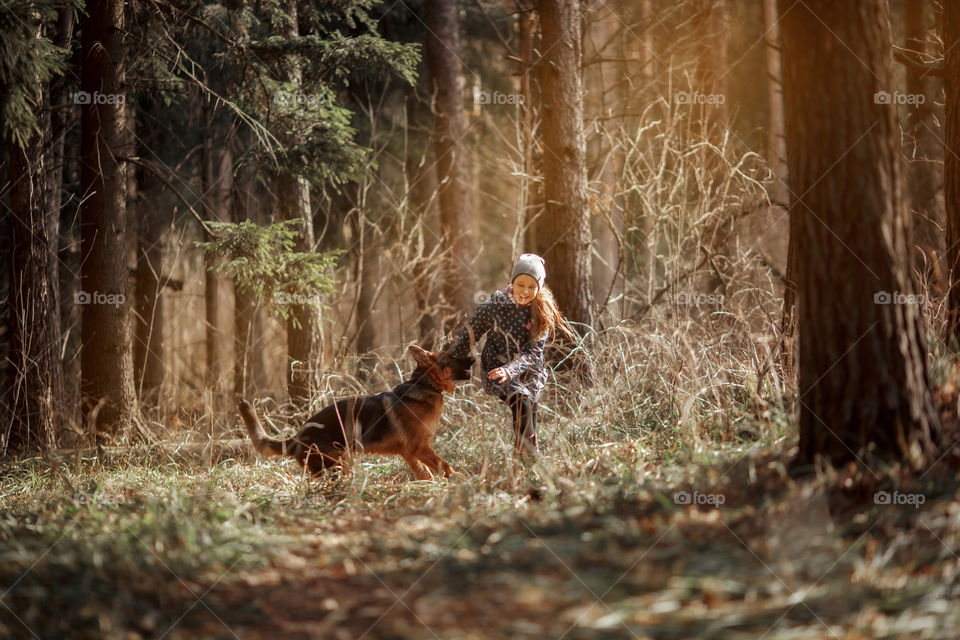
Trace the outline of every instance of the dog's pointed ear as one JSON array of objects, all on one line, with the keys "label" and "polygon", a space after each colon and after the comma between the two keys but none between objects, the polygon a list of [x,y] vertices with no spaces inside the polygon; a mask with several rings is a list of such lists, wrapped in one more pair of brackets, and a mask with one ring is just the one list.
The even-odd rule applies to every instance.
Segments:
[{"label": "dog's pointed ear", "polygon": [[436,355],[426,350],[415,344],[411,344],[408,348],[410,353],[418,364],[428,368],[434,365],[437,359]]}]

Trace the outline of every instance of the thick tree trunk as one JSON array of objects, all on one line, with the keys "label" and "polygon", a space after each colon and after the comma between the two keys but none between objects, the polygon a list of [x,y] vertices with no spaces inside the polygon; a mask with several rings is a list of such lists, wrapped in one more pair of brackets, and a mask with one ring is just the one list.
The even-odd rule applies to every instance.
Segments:
[{"label": "thick tree trunk", "polygon": [[945,100],[945,114],[943,134],[945,148],[944,159],[944,190],[946,229],[946,255],[949,287],[948,300],[948,327],[949,337],[957,341],[953,348],[960,346],[960,160],[958,156],[960,152],[960,3],[956,0],[945,0],[943,7],[942,24],[944,47],[946,54],[944,64]]},{"label": "thick tree trunk", "polygon": [[82,109],[81,148],[81,187],[84,202],[81,207],[82,245],[81,291],[83,307],[82,332],[82,406],[89,430],[98,433],[132,425],[139,417],[133,378],[131,338],[125,167],[123,160],[126,151],[122,145],[125,118],[123,72],[124,46],[122,40],[124,3],[120,0],[93,0],[87,4],[81,30],[83,35],[81,89],[89,99]]},{"label": "thick tree trunk", "polygon": [[[9,146],[9,167],[11,219],[11,287],[9,297],[10,330],[9,375],[9,405],[11,415],[0,435],[0,454],[41,451],[53,445],[60,423],[63,398],[63,381],[59,355],[60,339],[56,270],[50,265],[57,260],[56,226],[51,224],[52,214],[45,209],[45,169],[42,134],[34,134],[23,148],[14,143]],[[44,106],[39,85],[35,97],[37,115],[41,116]],[[40,35],[40,25],[36,24],[36,36]]]},{"label": "thick tree trunk", "polygon": [[537,248],[546,261],[547,283],[554,291],[561,311],[572,321],[588,324],[592,322],[590,223],[587,204],[581,79],[580,8],[578,0],[541,0],[538,4],[541,24],[543,57],[539,63],[539,77],[542,94],[541,124],[543,145],[543,167],[545,202],[544,212],[537,228]]},{"label": "thick tree trunk", "polygon": [[877,456],[908,461],[914,468],[930,462],[939,432],[938,418],[932,404],[918,307],[909,296],[914,292],[908,271],[910,247],[909,220],[903,205],[903,172],[895,107],[874,99],[876,93],[893,89],[888,16],[884,0],[840,3],[829,0],[810,0],[804,5],[781,7],[790,189],[797,196],[791,204],[791,217],[795,217],[799,334],[800,440],[795,466],[806,466],[822,455],[836,465],[862,457],[868,445]]},{"label": "thick tree trunk", "polygon": [[428,29],[426,45],[426,58],[434,85],[435,103],[434,126],[434,153],[436,161],[441,228],[445,255],[443,269],[445,285],[444,290],[449,314],[446,319],[445,329],[451,329],[458,314],[466,314],[472,310],[475,285],[474,263],[473,216],[467,191],[466,155],[464,145],[463,83],[460,65],[460,43],[457,4],[454,0],[426,0],[426,22]]}]

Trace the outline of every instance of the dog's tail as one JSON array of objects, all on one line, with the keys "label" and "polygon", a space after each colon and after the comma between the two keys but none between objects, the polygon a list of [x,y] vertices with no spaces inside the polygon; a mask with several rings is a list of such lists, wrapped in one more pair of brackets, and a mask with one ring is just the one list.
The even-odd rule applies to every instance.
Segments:
[{"label": "dog's tail", "polygon": [[282,455],[288,455],[297,456],[302,445],[294,440],[278,440],[269,438],[263,429],[253,406],[244,399],[240,398],[239,403],[240,412],[253,445],[257,452],[268,457]]}]

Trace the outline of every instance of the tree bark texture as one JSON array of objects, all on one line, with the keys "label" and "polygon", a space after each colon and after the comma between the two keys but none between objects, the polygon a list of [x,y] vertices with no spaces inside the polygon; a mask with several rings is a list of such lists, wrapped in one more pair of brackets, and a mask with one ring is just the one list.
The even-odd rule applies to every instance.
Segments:
[{"label": "tree bark texture", "polygon": [[542,96],[541,123],[543,145],[544,211],[537,227],[538,249],[546,261],[547,283],[555,293],[560,310],[572,321],[588,324],[592,322],[591,267],[591,235],[589,213],[587,205],[581,73],[580,8],[578,0],[541,0],[538,4],[541,24],[543,57],[538,64]]},{"label": "tree bark texture", "polygon": [[458,314],[468,314],[472,310],[476,283],[474,264],[473,216],[467,186],[463,82],[460,55],[459,21],[456,0],[426,0],[426,21],[428,29],[426,44],[426,58],[433,83],[434,107],[434,152],[436,164],[441,231],[444,247],[443,269],[448,316],[445,328],[450,329]]},{"label": "tree bark texture", "polygon": [[799,333],[800,440],[796,465],[810,464],[819,455],[838,465],[861,457],[869,445],[878,456],[909,461],[915,468],[929,462],[940,427],[932,404],[918,305],[911,300],[909,219],[904,208],[903,171],[895,106],[874,98],[880,92],[894,87],[886,1],[877,0],[849,3],[818,0],[788,8],[781,2],[785,99],[790,189],[796,195],[790,206],[796,253]]},{"label": "tree bark texture", "polygon": [[128,256],[128,218],[126,214],[126,169],[124,161],[125,92],[123,76],[124,58],[122,0],[93,0],[86,5],[87,12],[82,23],[82,62],[81,89],[89,102],[82,105],[81,145],[81,188],[84,200],[81,209],[81,235],[82,257],[80,302],[84,304],[82,315],[81,389],[83,414],[91,431],[109,431],[132,424],[139,416],[133,377]]}]

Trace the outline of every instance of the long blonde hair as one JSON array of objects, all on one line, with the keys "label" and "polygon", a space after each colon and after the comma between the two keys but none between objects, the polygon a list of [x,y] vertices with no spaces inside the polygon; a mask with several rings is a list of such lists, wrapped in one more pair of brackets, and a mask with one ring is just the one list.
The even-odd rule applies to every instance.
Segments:
[{"label": "long blonde hair", "polygon": [[546,337],[551,333],[555,334],[559,332],[573,341],[577,338],[568,326],[564,317],[559,309],[552,291],[544,283],[538,290],[531,303],[531,338],[537,340]]}]

